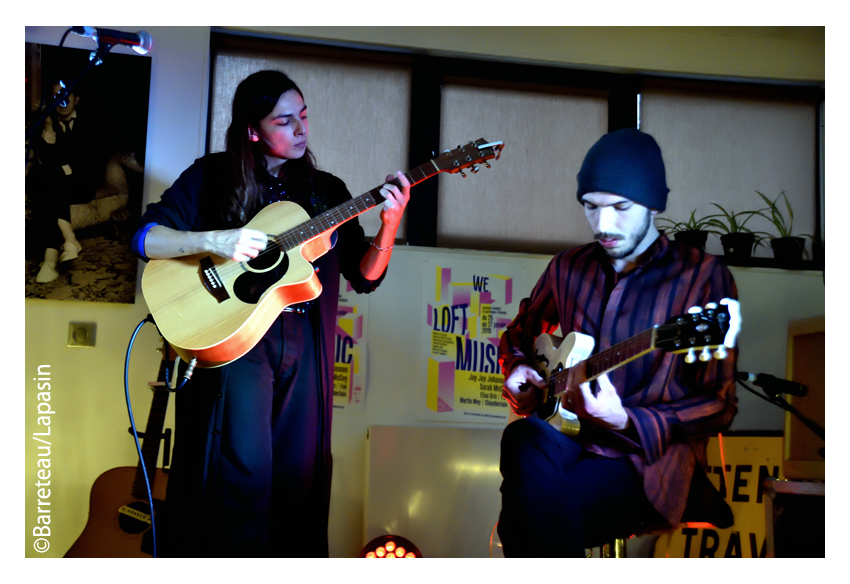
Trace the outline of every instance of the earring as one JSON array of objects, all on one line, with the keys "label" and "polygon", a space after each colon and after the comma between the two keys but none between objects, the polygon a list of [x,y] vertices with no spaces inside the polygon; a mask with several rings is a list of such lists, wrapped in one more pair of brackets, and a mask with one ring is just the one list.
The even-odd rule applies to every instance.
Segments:
[{"label": "earring", "polygon": [[249,128],[248,133],[249,137],[249,141],[257,142],[260,139],[254,130]]}]

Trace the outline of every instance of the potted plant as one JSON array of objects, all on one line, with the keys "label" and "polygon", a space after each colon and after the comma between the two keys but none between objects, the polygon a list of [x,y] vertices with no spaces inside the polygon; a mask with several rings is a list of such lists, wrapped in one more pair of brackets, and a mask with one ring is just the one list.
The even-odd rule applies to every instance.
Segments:
[{"label": "potted plant", "polygon": [[[770,240],[774,255],[781,265],[793,264],[802,261],[805,250],[805,237],[813,238],[811,234],[794,235],[792,230],[793,226],[793,211],[784,190],[779,194],[776,199],[772,200],[757,190],[756,192],[768,206],[761,214],[767,219],[772,222],[779,236]],[[783,215],[778,203],[780,198],[784,200],[787,216]],[[770,215],[765,214],[769,209]]]},{"label": "potted plant", "polygon": [[707,228],[711,219],[717,216],[711,215],[698,219],[695,214],[695,209],[691,212],[689,220],[682,222],[677,222],[663,217],[658,219],[665,234],[673,235],[675,241],[704,250],[709,233],[717,233]]},{"label": "potted plant", "polygon": [[757,232],[745,227],[746,223],[755,216],[762,216],[764,210],[733,212],[728,211],[719,204],[711,203],[721,211],[721,215],[716,215],[708,221],[709,225],[719,230],[721,243],[723,247],[725,257],[736,260],[749,259],[755,246],[761,245],[762,240],[769,235],[763,232]]}]

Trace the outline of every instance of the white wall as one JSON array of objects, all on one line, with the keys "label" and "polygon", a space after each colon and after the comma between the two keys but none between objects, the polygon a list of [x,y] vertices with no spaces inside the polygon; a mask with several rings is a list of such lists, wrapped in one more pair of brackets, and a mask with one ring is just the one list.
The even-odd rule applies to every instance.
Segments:
[{"label": "white wall", "polygon": [[[89,489],[99,473],[117,466],[136,466],[136,455],[129,434],[123,391],[124,353],[134,328],[148,313],[139,291],[135,305],[112,305],[68,301],[26,300],[25,309],[24,401],[15,412],[24,411],[24,510],[25,552],[28,557],[61,557],[81,532],[87,521]],[[421,295],[421,257],[438,253],[445,257],[466,252],[398,248],[386,281],[370,300],[369,345],[370,380],[365,413],[336,416],[333,443],[335,462],[330,531],[332,557],[356,556],[363,542],[367,440],[366,431],[372,425],[421,425],[406,406],[422,385],[417,340],[400,344],[395,336],[399,330],[416,330],[415,313],[409,309]],[[145,27],[154,40],[144,195],[146,201],[157,200],[160,194],[194,158],[203,153],[208,83],[209,28]],[[746,324],[742,336],[741,366],[781,376],[784,371],[784,319],[824,313],[824,289],[820,274],[795,274],[766,270],[733,270],[740,286]],[[32,528],[36,526],[36,450],[32,434],[41,430],[36,424],[35,370],[46,363],[51,366],[52,441],[51,524],[50,550],[40,555],[32,550]],[[151,399],[145,384],[155,378],[159,362],[158,339],[149,324],[138,336],[130,370],[131,397],[139,425],[146,416]],[[781,429],[781,416],[741,396],[741,411],[735,428]],[[97,346],[92,349],[70,349],[65,346],[69,321],[97,322]],[[26,27],[26,41],[57,45],[65,29],[61,27]],[[539,274],[548,258],[527,256],[529,274]],[[69,46],[88,47],[86,40],[71,36]],[[398,379],[412,380],[399,388]]]},{"label": "white wall", "polygon": [[[87,523],[89,490],[97,475],[113,467],[136,465],[135,447],[127,430],[129,423],[124,394],[123,377],[125,354],[131,335],[148,311],[137,285],[137,302],[132,305],[29,299],[25,301],[25,342],[24,377],[25,397],[23,405],[25,441],[25,527],[27,556],[62,557]],[[156,198],[197,157],[203,154],[205,145],[209,28],[147,27],[153,38],[151,84],[144,191],[145,202]],[[37,403],[34,377],[39,365],[51,365],[52,436],[50,501],[52,513],[50,549],[41,555],[33,551],[32,529],[37,525],[37,443],[31,434],[42,431],[37,425]],[[147,324],[138,335],[131,362],[129,386],[137,424],[143,430],[152,399],[146,383],[156,380],[159,367],[159,338],[152,326]],[[96,345],[93,349],[67,348],[68,322],[93,322],[97,324]],[[26,27],[26,41],[57,45],[66,29],[62,27]],[[95,48],[94,41],[70,34],[65,46]],[[167,427],[173,427],[173,407],[169,409]],[[101,67],[110,67],[108,55]]]}]

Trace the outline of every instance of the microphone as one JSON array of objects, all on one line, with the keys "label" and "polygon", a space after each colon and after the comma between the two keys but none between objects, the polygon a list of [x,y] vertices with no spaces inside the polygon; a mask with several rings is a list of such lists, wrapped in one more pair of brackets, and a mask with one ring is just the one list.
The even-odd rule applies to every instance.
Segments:
[{"label": "microphone", "polygon": [[69,29],[74,33],[81,36],[93,38],[100,43],[111,45],[126,45],[131,47],[136,53],[144,55],[152,48],[152,38],[146,31],[140,31],[137,33],[131,33],[104,28],[84,27],[76,26]]},{"label": "microphone", "polygon": [[803,398],[808,392],[808,387],[800,383],[790,381],[778,378],[768,374],[756,374],[745,372],[738,372],[738,378],[743,381],[748,381],[764,389],[764,391],[773,397],[781,393]]}]

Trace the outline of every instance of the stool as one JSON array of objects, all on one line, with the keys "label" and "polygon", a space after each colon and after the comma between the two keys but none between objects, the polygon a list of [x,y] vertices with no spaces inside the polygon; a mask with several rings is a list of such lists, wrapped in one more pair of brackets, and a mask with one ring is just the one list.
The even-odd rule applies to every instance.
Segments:
[{"label": "stool", "polygon": [[[700,528],[713,528],[722,529],[730,527],[734,524],[734,517],[730,507],[707,477],[702,467],[697,467],[694,472],[681,522],[678,526],[644,524],[635,535],[657,534],[659,535],[670,534],[677,529],[685,527]],[[626,558],[625,547],[626,538],[616,538],[611,541],[600,546],[600,557],[607,558]]]}]

